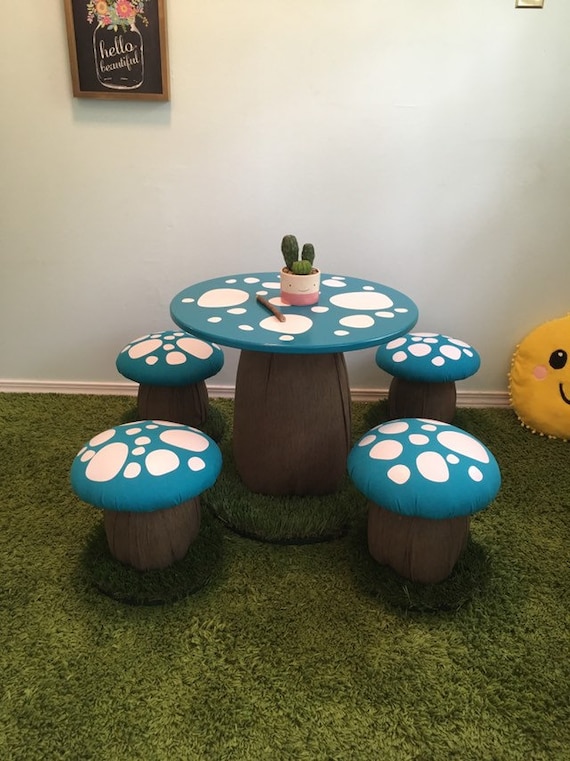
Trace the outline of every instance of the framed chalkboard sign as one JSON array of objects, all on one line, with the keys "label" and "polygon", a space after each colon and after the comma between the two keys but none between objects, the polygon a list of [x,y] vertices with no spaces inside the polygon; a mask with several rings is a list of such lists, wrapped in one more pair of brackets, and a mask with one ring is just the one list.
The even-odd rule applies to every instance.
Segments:
[{"label": "framed chalkboard sign", "polygon": [[73,90],[74,97],[113,99],[169,100],[169,81],[165,0],[64,0]]}]

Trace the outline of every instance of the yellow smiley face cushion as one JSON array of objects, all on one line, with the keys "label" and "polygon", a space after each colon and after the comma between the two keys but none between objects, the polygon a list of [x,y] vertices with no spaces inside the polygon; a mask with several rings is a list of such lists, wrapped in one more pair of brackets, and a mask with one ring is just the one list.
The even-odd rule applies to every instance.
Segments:
[{"label": "yellow smiley face cushion", "polygon": [[553,320],[538,326],[526,336],[517,348],[513,356],[509,378],[509,389],[512,407],[523,424],[536,432],[552,437],[566,440],[570,439],[570,314],[565,317]]}]

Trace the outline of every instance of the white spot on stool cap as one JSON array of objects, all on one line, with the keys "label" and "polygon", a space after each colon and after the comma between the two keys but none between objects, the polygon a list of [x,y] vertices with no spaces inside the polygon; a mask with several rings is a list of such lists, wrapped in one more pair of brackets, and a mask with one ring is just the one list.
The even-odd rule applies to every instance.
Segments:
[{"label": "white spot on stool cap", "polygon": [[146,467],[149,473],[154,476],[160,476],[174,471],[180,466],[180,461],[176,453],[165,449],[159,449],[149,453],[145,460]]},{"label": "white spot on stool cap", "polygon": [[411,470],[406,466],[401,464],[394,466],[388,470],[387,475],[390,480],[395,483],[401,485],[405,484],[409,479],[411,475]]},{"label": "white spot on stool cap", "polygon": [[129,452],[129,448],[125,443],[119,442],[115,442],[105,446],[94,455],[87,466],[85,473],[86,478],[92,481],[99,482],[104,482],[112,480],[122,469],[128,458]]}]

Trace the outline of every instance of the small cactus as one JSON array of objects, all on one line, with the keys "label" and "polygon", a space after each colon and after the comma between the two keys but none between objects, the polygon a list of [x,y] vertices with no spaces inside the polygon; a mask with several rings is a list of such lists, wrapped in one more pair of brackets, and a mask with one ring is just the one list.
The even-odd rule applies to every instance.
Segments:
[{"label": "small cactus", "polygon": [[311,273],[312,267],[312,263],[307,260],[302,259],[293,262],[290,268],[293,273],[299,275],[306,275]]},{"label": "small cactus", "polygon": [[283,237],[281,248],[286,265],[289,270],[295,274],[304,275],[311,274],[315,256],[314,245],[307,243],[304,244],[299,258],[299,248],[297,240],[294,235],[287,235]]},{"label": "small cactus", "polygon": [[293,235],[287,235],[283,237],[281,248],[287,268],[292,271],[294,262],[298,260],[299,246],[296,237]]},{"label": "small cactus", "polygon": [[315,256],[314,246],[308,242],[303,245],[301,256],[301,260],[305,260],[309,262],[312,268]]}]

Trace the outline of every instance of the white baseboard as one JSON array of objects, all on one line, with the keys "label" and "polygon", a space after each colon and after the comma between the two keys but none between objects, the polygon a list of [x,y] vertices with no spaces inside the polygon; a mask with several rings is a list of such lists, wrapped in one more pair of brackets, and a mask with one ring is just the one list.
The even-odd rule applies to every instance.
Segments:
[{"label": "white baseboard", "polygon": [[[77,382],[55,381],[0,380],[0,393],[48,393],[135,396],[138,388],[137,384],[130,382]],[[509,396],[507,391],[464,391],[457,389],[457,406],[485,408],[492,407],[509,407]],[[352,388],[351,393],[353,401],[373,402],[386,397],[388,389],[366,389]],[[234,386],[227,385],[206,384],[211,398],[234,398]]]},{"label": "white baseboard", "polygon": [[138,388],[137,384],[129,382],[118,382],[114,383],[104,382],[83,382],[49,381],[9,380],[0,380],[0,393],[46,393],[69,394],[109,395],[128,396],[135,396]]},{"label": "white baseboard", "polygon": [[[494,407],[507,408],[510,406],[509,395],[507,391],[463,391],[457,388],[457,407],[468,407],[485,408]],[[387,397],[388,389],[365,389],[351,388],[351,397],[354,401],[373,402]]]}]

